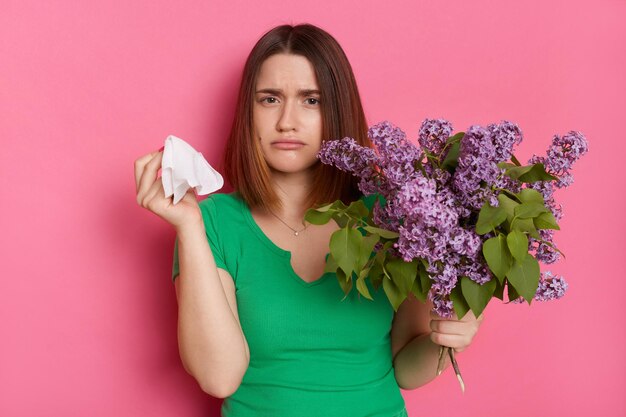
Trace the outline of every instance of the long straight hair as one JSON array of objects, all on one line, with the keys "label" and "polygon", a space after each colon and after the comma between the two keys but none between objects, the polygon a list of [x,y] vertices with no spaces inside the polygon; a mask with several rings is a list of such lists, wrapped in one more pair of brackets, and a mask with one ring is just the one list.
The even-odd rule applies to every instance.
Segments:
[{"label": "long straight hair", "polygon": [[[318,81],[320,92],[322,127],[322,141],[352,137],[362,146],[373,147],[367,133],[368,128],[356,82],[350,63],[338,42],[327,32],[311,24],[277,26],[265,33],[254,46],[247,59],[243,71],[232,128],[226,146],[223,163],[226,179],[250,206],[277,211],[281,209],[281,203],[271,184],[270,169],[263,156],[260,146],[253,136],[253,104],[256,82],[262,63],[273,54],[293,54],[303,56],[311,62]],[[318,161],[313,167],[313,184],[306,200],[306,207],[314,207],[340,199],[347,204],[359,198],[358,179],[349,173]]]}]

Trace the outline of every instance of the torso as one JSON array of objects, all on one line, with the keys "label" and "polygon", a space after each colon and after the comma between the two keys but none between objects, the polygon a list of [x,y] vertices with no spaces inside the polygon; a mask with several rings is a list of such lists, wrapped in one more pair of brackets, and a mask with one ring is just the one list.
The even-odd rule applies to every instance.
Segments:
[{"label": "torso", "polygon": [[[341,227],[333,220],[323,225],[309,224],[307,228],[295,237],[294,232],[271,215],[265,215],[252,208],[251,213],[256,223],[274,244],[283,249],[291,252],[291,264],[294,271],[301,279],[309,283],[318,279],[323,275],[326,262],[325,257],[329,251],[329,242],[332,234]],[[287,223],[299,231],[305,226]]]}]

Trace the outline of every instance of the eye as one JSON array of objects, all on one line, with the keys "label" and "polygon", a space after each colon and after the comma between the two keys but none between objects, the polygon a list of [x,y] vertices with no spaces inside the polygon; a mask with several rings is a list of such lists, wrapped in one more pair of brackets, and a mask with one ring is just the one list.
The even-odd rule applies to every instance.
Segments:
[{"label": "eye", "polygon": [[[318,104],[319,104],[319,100],[315,98],[307,98],[308,104],[313,104],[313,105]],[[311,101],[309,100],[313,100],[315,102],[311,103]]]},{"label": "eye", "polygon": [[[276,100],[276,98],[271,96],[267,96],[269,97],[266,97],[260,100],[260,102],[266,102],[266,100]],[[274,101],[271,101],[267,103],[271,104],[273,104],[276,102]]]}]

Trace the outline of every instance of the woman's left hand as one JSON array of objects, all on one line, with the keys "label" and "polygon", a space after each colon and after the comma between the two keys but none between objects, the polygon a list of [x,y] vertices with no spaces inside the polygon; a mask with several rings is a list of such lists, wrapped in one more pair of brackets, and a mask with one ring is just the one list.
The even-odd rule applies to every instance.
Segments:
[{"label": "woman's left hand", "polygon": [[474,314],[470,309],[460,321],[455,313],[451,318],[442,318],[432,311],[430,313],[431,320],[430,327],[432,331],[430,337],[432,341],[436,344],[453,348],[455,352],[460,352],[466,349],[471,343],[479,328],[484,316],[482,312],[477,319]]}]

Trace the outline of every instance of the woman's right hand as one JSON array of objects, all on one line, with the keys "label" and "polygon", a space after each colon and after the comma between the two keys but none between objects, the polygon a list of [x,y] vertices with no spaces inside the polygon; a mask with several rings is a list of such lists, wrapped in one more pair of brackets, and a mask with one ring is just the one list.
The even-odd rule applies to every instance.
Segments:
[{"label": "woman's right hand", "polygon": [[166,198],[161,178],[157,173],[161,167],[163,154],[163,151],[157,151],[145,155],[135,160],[135,175],[137,198],[137,203],[141,206],[153,212],[174,226],[177,230],[189,224],[194,226],[202,221],[202,215],[193,188],[190,188],[181,200],[174,206],[172,197]]}]

